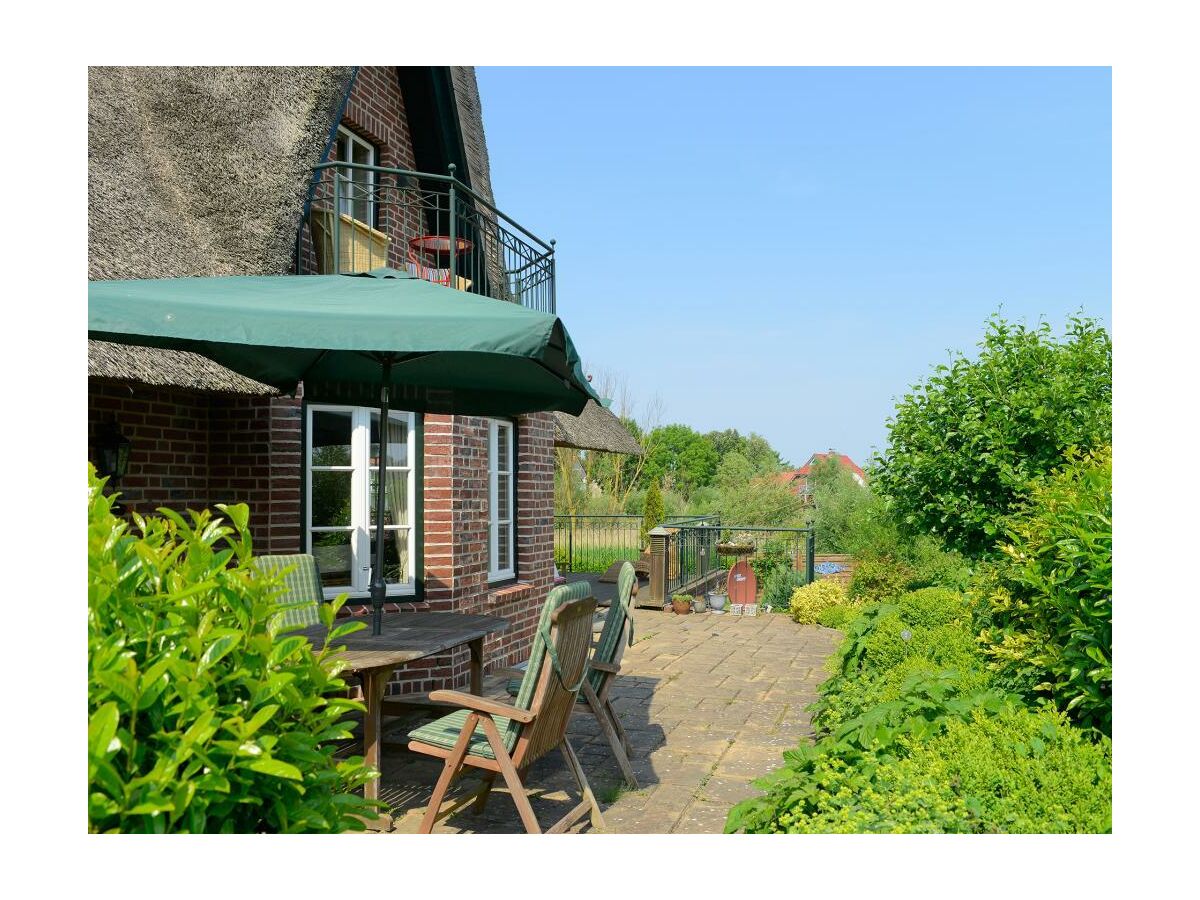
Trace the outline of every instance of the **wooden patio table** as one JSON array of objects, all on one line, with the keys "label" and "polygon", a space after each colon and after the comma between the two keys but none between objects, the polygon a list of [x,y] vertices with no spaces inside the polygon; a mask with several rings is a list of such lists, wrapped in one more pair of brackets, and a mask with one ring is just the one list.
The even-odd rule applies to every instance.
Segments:
[{"label": "wooden patio table", "polygon": [[[366,711],[364,719],[364,760],[369,765],[380,768],[382,715],[386,686],[394,670],[414,660],[435,655],[464,644],[470,648],[470,692],[481,695],[483,670],[482,646],[485,635],[506,630],[511,623],[501,617],[443,612],[404,612],[384,615],[381,635],[370,635],[370,616],[336,620],[336,626],[348,621],[363,621],[368,627],[338,640],[337,644],[346,646],[336,657],[349,664],[348,670],[361,677]],[[326,630],[323,626],[314,626],[294,633],[306,637],[316,647],[324,641]],[[364,796],[370,799],[378,798],[379,780],[373,779],[364,786]]]}]

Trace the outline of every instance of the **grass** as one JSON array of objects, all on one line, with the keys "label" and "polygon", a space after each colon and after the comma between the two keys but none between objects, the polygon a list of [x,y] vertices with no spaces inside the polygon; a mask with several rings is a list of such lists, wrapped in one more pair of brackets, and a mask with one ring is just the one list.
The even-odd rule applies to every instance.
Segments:
[{"label": "grass", "polygon": [[598,801],[606,806],[610,806],[618,801],[622,796],[633,792],[624,781],[608,784],[598,788],[595,792]]}]

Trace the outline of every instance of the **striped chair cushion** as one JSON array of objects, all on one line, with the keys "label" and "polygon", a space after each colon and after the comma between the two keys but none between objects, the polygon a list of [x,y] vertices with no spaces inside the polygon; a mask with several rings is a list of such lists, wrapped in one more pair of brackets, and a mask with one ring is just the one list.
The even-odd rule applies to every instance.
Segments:
[{"label": "striped chair cushion", "polygon": [[[611,604],[601,632],[593,650],[592,659],[605,663],[612,663],[627,622],[631,614],[632,592],[636,579],[636,573],[632,564],[625,562],[621,567],[618,577],[618,588],[616,601]],[[591,671],[588,676],[594,690],[599,691],[604,675],[601,671]],[[629,638],[632,642],[632,621],[629,621]]]},{"label": "striped chair cushion", "polygon": [[[409,732],[410,739],[449,750],[454,747],[466,722],[469,711],[464,708],[437,719]],[[490,759],[496,758],[493,750],[481,726],[477,725],[468,747],[469,754]],[[508,718],[497,716],[494,719],[507,751],[511,753],[519,731]]]},{"label": "striped chair cushion", "polygon": [[287,555],[268,555],[256,557],[256,564],[263,573],[281,573],[285,590],[278,600],[284,603],[305,603],[279,613],[284,625],[304,627],[319,624],[318,604],[324,600],[316,559],[310,554],[291,554]]}]

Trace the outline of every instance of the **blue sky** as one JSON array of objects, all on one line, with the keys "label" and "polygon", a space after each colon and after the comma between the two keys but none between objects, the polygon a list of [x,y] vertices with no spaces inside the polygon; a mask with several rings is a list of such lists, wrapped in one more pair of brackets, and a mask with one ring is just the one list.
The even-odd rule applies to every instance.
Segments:
[{"label": "blue sky", "polygon": [[1057,330],[1077,310],[1111,320],[1111,81],[1108,69],[780,69],[478,68],[496,201],[502,209],[543,238],[558,238],[558,307],[590,370],[624,374],[636,400],[662,395],[665,419],[703,430],[731,427],[760,433],[797,465],[813,451],[834,447],[861,462],[886,445],[886,419],[898,397],[952,349],[973,351],[989,314],[999,309],[1010,318],[1048,319]]}]

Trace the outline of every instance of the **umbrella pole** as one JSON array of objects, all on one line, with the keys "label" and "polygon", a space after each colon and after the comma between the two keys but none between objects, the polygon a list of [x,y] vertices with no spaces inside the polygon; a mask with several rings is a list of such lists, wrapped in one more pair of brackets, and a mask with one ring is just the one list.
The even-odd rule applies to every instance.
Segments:
[{"label": "umbrella pole", "polygon": [[384,525],[387,446],[389,403],[389,391],[392,363],[390,359],[382,361],[382,382],[380,402],[378,471],[375,504],[375,519],[376,535],[373,571],[369,592],[373,609],[372,634],[379,635],[382,631],[382,616],[386,592],[386,584],[384,576],[385,532]]}]

